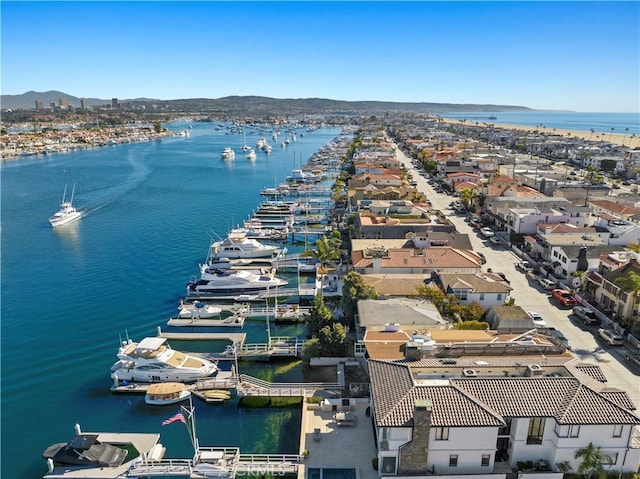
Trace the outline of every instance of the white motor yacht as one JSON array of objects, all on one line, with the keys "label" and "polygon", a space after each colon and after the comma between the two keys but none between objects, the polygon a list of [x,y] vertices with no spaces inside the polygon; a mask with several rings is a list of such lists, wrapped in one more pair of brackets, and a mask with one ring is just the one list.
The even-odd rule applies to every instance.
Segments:
[{"label": "white motor yacht", "polygon": [[73,205],[73,200],[75,189],[75,185],[73,189],[71,197],[69,201],[66,200],[66,185],[60,205],[60,210],[50,217],[49,221],[52,227],[58,227],[78,220],[82,215]]},{"label": "white motor yacht", "polygon": [[150,383],[161,382],[193,382],[199,379],[209,377],[217,373],[218,369],[214,362],[174,350],[166,343],[166,338],[156,337],[148,337],[139,342],[128,340],[123,342],[118,351],[117,355],[119,359],[111,368],[111,377],[116,381],[146,382]]},{"label": "white motor yacht", "polygon": [[228,147],[225,147],[221,153],[221,158],[224,160],[234,160],[235,158],[235,152],[232,148]]},{"label": "white motor yacht", "polygon": [[255,152],[251,147],[246,155],[246,159],[252,161],[256,160],[257,156],[256,152]]},{"label": "white motor yacht", "polygon": [[284,286],[288,283],[286,280],[262,274],[257,274],[247,270],[216,269],[211,271],[206,264],[201,266],[201,276],[199,280],[193,279],[187,284],[187,296],[195,296],[203,294],[208,295],[231,296],[255,293]]},{"label": "white motor yacht", "polygon": [[278,254],[282,249],[276,246],[263,244],[254,239],[247,238],[246,232],[237,230],[232,232],[223,240],[212,243],[209,256],[209,260],[225,257],[230,259],[247,258],[264,258],[271,257]]}]

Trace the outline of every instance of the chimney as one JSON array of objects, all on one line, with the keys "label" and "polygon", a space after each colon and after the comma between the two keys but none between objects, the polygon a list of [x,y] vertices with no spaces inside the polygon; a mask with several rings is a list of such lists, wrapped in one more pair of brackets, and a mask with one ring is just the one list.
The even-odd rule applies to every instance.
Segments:
[{"label": "chimney", "polygon": [[417,361],[422,359],[422,344],[416,341],[410,341],[405,344],[405,359],[409,361]]},{"label": "chimney", "polygon": [[410,442],[406,443],[399,448],[399,454],[398,475],[424,475],[427,473],[429,441],[431,423],[432,407],[431,401],[424,399],[417,399],[414,404],[412,437]]},{"label": "chimney", "polygon": [[581,247],[578,254],[577,271],[586,271],[588,270],[587,249],[586,247]]}]

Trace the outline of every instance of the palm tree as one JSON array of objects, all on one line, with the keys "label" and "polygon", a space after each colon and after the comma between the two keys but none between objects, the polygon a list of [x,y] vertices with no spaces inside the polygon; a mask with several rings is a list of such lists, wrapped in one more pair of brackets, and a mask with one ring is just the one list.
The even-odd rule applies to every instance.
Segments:
[{"label": "palm tree", "polygon": [[630,324],[634,322],[633,317],[636,310],[636,304],[638,300],[638,296],[640,292],[640,274],[630,271],[625,275],[620,277],[615,280],[614,283],[619,286],[623,291],[632,295],[632,314],[629,320],[624,322],[625,327],[629,326]]},{"label": "palm tree", "polygon": [[595,447],[591,441],[587,446],[576,451],[574,455],[574,459],[583,459],[577,470],[578,473],[583,475],[588,478],[596,477],[600,479],[604,479],[606,475],[605,465],[611,465],[614,459],[610,456],[602,453],[600,446]]},{"label": "palm tree", "polygon": [[587,172],[584,179],[588,182],[586,193],[584,206],[588,206],[589,195],[591,190],[592,185],[596,182],[602,180],[602,176],[598,174],[596,169],[592,164],[586,168]]},{"label": "palm tree", "polygon": [[474,194],[473,189],[469,188],[461,188],[459,191],[459,200],[464,204],[467,209],[470,207]]}]

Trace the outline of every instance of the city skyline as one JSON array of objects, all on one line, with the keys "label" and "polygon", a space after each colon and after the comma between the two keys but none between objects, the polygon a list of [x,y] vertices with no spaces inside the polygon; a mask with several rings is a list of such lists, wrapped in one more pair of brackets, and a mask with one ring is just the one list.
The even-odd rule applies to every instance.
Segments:
[{"label": "city skyline", "polygon": [[58,90],[77,97],[174,99],[256,95],[277,98],[325,98],[338,100],[492,104],[523,106],[536,109],[593,112],[640,112],[640,3],[634,2],[173,2],[2,2],[2,94],[19,94],[29,91]]}]

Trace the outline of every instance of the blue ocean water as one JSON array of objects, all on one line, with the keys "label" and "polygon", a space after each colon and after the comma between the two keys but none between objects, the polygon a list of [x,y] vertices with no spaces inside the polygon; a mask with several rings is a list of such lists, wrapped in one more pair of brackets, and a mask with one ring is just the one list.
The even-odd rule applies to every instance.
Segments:
[{"label": "blue ocean water", "polygon": [[[191,136],[3,162],[1,174],[2,237],[1,330],[1,476],[8,478],[40,478],[46,469],[40,453],[50,444],[71,439],[76,421],[86,431],[161,432],[169,457],[189,457],[192,453],[186,430],[179,422],[161,428],[161,421],[177,412],[177,406],[150,408],[139,395],[112,395],[109,369],[115,360],[120,335],[127,333],[134,339],[156,335],[156,326],[166,327],[166,320],[175,314],[189,277],[198,273],[198,263],[204,260],[213,234],[222,235],[246,218],[261,201],[259,189],[279,182],[340,133],[340,128],[323,128],[300,136],[284,149],[276,144],[270,157],[261,151],[253,164],[241,155],[242,135],[229,135],[207,123],[192,123]],[[297,410],[242,409],[234,401],[216,406],[196,402],[198,435],[202,446],[239,446],[245,452],[297,452],[300,416]],[[87,214],[77,223],[53,231],[46,219],[56,211],[65,185],[76,185],[75,205]],[[261,364],[241,363],[241,372],[277,381],[301,381],[307,373],[289,363]],[[266,322],[254,321],[244,324],[250,342],[266,340]],[[304,334],[303,326],[271,326],[271,335]],[[260,136],[271,140],[271,132],[247,129],[246,142],[252,146]],[[228,145],[238,152],[234,163],[222,162],[219,152]],[[211,346],[171,342],[177,349],[196,350]],[[187,123],[170,125],[174,129],[186,128]]]},{"label": "blue ocean water", "polygon": [[[613,133],[631,136],[633,134],[640,136],[640,113],[587,113],[565,112],[539,112],[501,112],[444,114],[443,117],[457,119],[466,119],[470,122],[511,124],[532,127],[542,125],[547,128],[565,129],[590,132],[592,128],[596,132],[611,133],[613,127]],[[488,119],[494,115],[497,119]]]}]

